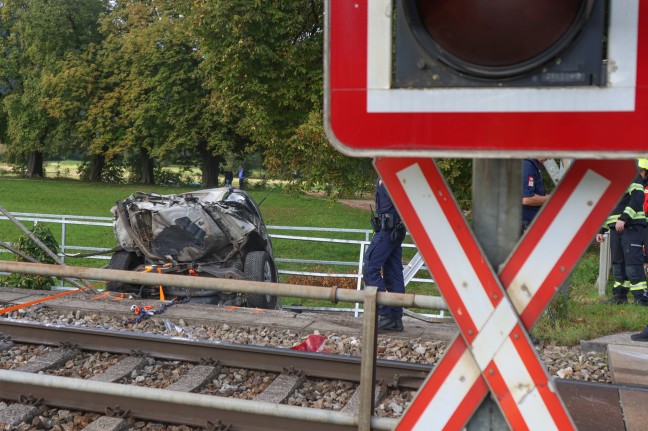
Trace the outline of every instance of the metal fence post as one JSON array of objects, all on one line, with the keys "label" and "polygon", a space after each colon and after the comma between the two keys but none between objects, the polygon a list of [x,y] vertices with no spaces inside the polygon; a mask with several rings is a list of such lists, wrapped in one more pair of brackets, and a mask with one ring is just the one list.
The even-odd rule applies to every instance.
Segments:
[{"label": "metal fence post", "polygon": [[[356,290],[362,290],[363,268],[364,264],[365,244],[361,242],[360,247],[360,253],[358,261],[358,268],[357,283]],[[360,309],[359,303],[354,303],[354,317],[358,317]]]},{"label": "metal fence post", "polygon": [[365,291],[362,343],[360,390],[359,422],[358,431],[371,431],[371,420],[375,407],[374,403],[376,366],[375,365],[377,338],[377,287],[373,286],[366,286]]},{"label": "metal fence post", "polygon": [[606,234],[604,237],[605,240],[600,244],[599,267],[599,273],[597,281],[598,292],[599,296],[605,296],[609,275],[611,263],[609,237],[610,236]]},{"label": "metal fence post", "polygon": [[66,229],[67,225],[65,216],[62,216],[61,221],[62,219],[61,228],[61,242],[60,244],[61,262],[65,262],[66,244]]}]

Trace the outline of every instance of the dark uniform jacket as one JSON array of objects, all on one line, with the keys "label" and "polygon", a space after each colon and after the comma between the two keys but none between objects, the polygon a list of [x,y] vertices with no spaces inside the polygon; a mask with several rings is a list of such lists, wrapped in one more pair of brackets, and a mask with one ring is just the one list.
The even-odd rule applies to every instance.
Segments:
[{"label": "dark uniform jacket", "polygon": [[641,225],[646,226],[646,217],[644,211],[644,181],[641,175],[637,175],[624,194],[612,213],[607,219],[604,226],[601,230],[603,234],[607,227],[613,229],[618,220],[622,220],[628,225]]},{"label": "dark uniform jacket", "polygon": [[[540,162],[536,159],[525,159],[523,165],[523,171],[522,194],[523,197],[530,197],[534,195],[545,196],[546,194],[543,179],[540,168]],[[540,210],[540,206],[532,206],[522,204],[522,219],[523,225],[528,225],[535,217]]]},{"label": "dark uniform jacket", "polygon": [[399,219],[400,217],[390,197],[384,184],[378,180],[375,195],[376,212],[377,212],[379,216],[385,214],[390,214],[394,216],[394,218]]}]

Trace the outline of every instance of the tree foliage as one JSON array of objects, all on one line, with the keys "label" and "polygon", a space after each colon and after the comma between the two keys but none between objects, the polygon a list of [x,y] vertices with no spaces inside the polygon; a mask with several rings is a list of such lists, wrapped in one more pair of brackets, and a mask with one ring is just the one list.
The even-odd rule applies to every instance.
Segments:
[{"label": "tree foliage", "polygon": [[460,208],[464,210],[469,210],[472,206],[472,180],[473,176],[472,167],[473,166],[472,159],[437,159],[437,164],[444,176],[446,181],[451,189]]},{"label": "tree foliage", "polygon": [[0,117],[0,138],[6,147],[5,159],[25,165],[27,175],[42,175],[42,161],[50,157],[82,157],[84,178],[96,181],[113,181],[123,167],[136,182],[153,183],[163,167],[170,164],[201,168],[203,187],[216,186],[221,169],[235,154],[238,159],[260,153],[269,176],[290,181],[295,188],[319,188],[336,195],[346,195],[372,188],[375,175],[369,159],[352,159],[334,151],[325,137],[322,124],[323,33],[324,17],[323,0],[83,0],[7,0],[0,3],[0,47],[6,55],[0,61],[0,94],[2,110]]},{"label": "tree foliage", "polygon": [[58,73],[67,55],[81,53],[92,43],[98,41],[97,17],[107,8],[108,0],[89,0],[82,2],[71,0],[15,0],[4,2],[0,10],[2,33],[0,48],[5,54],[0,72],[0,85],[3,90],[3,104],[6,126],[4,135],[7,141],[7,153],[18,161],[28,160],[27,176],[43,176],[42,157],[63,152],[69,143],[72,125],[47,110],[48,96],[46,82],[49,76]]}]

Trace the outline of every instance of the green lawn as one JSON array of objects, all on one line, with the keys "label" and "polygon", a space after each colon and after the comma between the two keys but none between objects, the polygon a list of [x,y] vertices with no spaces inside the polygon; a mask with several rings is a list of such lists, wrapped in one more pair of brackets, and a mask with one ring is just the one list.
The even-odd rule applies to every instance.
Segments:
[{"label": "green lawn", "polygon": [[[560,297],[555,297],[550,308],[554,318],[547,312],[539,321],[533,334],[550,342],[568,345],[576,344],[583,339],[590,339],[614,333],[630,331],[641,331],[648,323],[648,308],[634,305],[607,305],[602,303],[604,298],[600,298],[596,286],[599,268],[599,247],[597,243],[591,247],[581,259],[570,277],[570,293],[569,300],[565,301]],[[609,279],[607,289],[609,294],[613,280]]]}]

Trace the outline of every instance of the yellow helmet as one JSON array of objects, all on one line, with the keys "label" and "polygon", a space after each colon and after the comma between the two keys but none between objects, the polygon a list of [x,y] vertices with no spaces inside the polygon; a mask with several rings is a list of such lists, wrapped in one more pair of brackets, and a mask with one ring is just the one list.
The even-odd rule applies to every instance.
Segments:
[{"label": "yellow helmet", "polygon": [[637,158],[638,166],[641,169],[648,169],[648,159],[646,158],[639,158],[638,160]]}]

